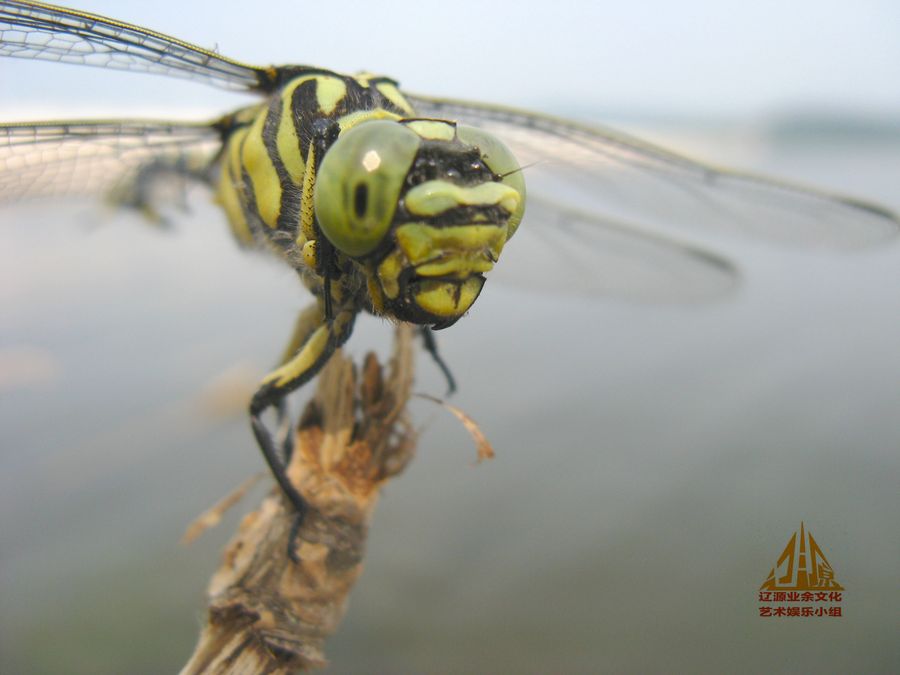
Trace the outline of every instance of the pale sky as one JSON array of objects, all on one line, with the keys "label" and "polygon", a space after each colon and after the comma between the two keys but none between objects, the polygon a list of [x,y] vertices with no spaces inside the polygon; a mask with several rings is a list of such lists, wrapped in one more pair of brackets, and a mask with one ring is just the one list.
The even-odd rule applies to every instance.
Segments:
[{"label": "pale sky", "polygon": [[[684,116],[762,117],[796,109],[838,109],[900,118],[900,6],[896,0],[651,0],[624,2],[554,0],[550,2],[463,0],[442,3],[406,0],[354,3],[275,0],[246,3],[219,0],[136,2],[121,0],[80,0],[78,8],[137,23],[207,47],[216,47],[225,55],[252,63],[303,63],[347,71],[370,70],[392,75],[410,90],[561,111],[672,113]],[[95,72],[84,68],[4,59],[0,61],[0,106],[5,111],[36,106],[52,110],[63,103],[79,110],[94,101],[98,110],[126,106],[148,109],[193,106],[219,108],[229,105],[203,85],[176,83],[148,76]]]}]

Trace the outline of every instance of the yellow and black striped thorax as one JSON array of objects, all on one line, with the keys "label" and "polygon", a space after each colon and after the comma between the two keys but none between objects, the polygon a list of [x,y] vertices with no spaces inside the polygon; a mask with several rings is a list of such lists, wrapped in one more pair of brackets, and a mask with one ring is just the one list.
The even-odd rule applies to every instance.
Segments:
[{"label": "yellow and black striped thorax", "polygon": [[301,232],[304,190],[312,191],[317,163],[315,140],[331,128],[337,131],[361,119],[398,118],[412,115],[413,111],[391,79],[366,75],[347,76],[320,69],[298,68],[283,75],[284,84],[266,104],[245,109],[226,118],[221,123],[226,139],[221,170],[218,198],[226,211],[235,235],[244,244],[260,243],[261,239],[276,244],[283,249],[293,246]]}]

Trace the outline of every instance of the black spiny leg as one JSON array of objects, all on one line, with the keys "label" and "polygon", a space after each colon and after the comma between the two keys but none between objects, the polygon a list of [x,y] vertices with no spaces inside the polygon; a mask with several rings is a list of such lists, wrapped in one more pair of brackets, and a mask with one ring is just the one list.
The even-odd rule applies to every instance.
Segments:
[{"label": "black spiny leg", "polygon": [[449,368],[439,354],[435,338],[432,329],[428,326],[420,326],[420,332],[422,336],[425,349],[442,372],[447,382],[448,388],[446,396],[452,395],[456,390],[456,384],[452,374]]},{"label": "black spiny leg", "polygon": [[291,344],[297,343],[297,348],[293,356],[265,378],[251,400],[250,409],[251,426],[264,457],[281,489],[297,511],[297,520],[293,530],[298,530],[303,518],[309,510],[309,505],[290,481],[286,473],[286,465],[280,456],[272,436],[261,419],[262,414],[270,407],[277,406],[292,391],[306,383],[319,372],[336,348],[342,345],[351,333],[356,314],[353,310],[345,309],[338,311],[332,322],[325,322],[320,309],[315,307],[315,321],[305,321],[312,313],[304,313],[298,323],[298,329],[302,326],[304,330],[297,330]]}]

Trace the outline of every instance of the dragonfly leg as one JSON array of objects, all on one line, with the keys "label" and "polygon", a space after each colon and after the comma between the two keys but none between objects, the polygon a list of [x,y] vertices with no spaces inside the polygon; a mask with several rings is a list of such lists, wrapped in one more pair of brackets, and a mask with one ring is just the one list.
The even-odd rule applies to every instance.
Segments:
[{"label": "dragonfly leg", "polygon": [[343,344],[351,333],[356,314],[354,309],[342,309],[336,314],[333,321],[326,322],[319,307],[313,307],[314,313],[308,310],[301,315],[289,348],[293,347],[293,354],[282,365],[266,376],[251,400],[250,409],[251,426],[262,453],[276,481],[297,512],[297,517],[301,522],[310,507],[287,477],[286,464],[278,450],[271,434],[262,420],[262,414],[269,408],[283,406],[283,400],[288,394],[313,378],[322,368],[336,348]]},{"label": "dragonfly leg", "polygon": [[420,326],[420,332],[422,336],[425,349],[439,368],[444,376],[448,387],[446,396],[451,396],[456,390],[456,382],[449,368],[438,352],[437,343],[432,329],[428,326]]},{"label": "dragonfly leg", "polygon": [[[312,305],[302,310],[297,319],[291,337],[284,350],[278,365],[283,366],[292,360],[307,339],[322,322],[322,313],[320,305]],[[290,461],[293,450],[294,437],[291,418],[286,395],[277,400],[276,407],[275,444],[281,448],[282,463],[286,466]]]},{"label": "dragonfly leg", "polygon": [[276,402],[276,417],[275,430],[273,435],[275,445],[281,449],[281,456],[283,464],[286,465],[290,463],[294,447],[292,428],[292,420],[289,407],[287,403],[287,397],[283,397]]},{"label": "dragonfly leg", "polygon": [[[208,185],[212,183],[209,160],[202,152],[195,155],[185,154],[169,158],[161,157],[141,164],[134,176],[118,185],[110,192],[109,199],[117,206],[135,210],[143,216],[150,225],[168,228],[171,224],[159,207],[172,202],[181,211],[187,211],[187,189],[198,183]],[[161,186],[178,189],[178,193],[164,198],[154,194]]]}]

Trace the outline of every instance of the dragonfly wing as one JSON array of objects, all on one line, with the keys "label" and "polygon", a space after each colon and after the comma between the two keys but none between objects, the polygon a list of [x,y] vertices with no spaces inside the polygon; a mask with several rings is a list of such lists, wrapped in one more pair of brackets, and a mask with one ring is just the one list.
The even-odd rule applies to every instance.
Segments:
[{"label": "dragonfly wing", "polygon": [[124,70],[156,73],[171,76],[202,80],[231,90],[269,91],[273,75],[268,69],[247,65],[221,56],[211,51],[144,28],[80,11],[29,2],[3,1],[0,5],[0,56],[6,56],[90,65]]},{"label": "dragonfly wing", "polygon": [[645,226],[690,230],[698,225],[718,229],[731,229],[777,242],[845,248],[877,244],[896,235],[900,226],[897,215],[879,206],[845,196],[764,177],[713,167],[623,134],[549,116],[507,108],[411,95],[409,99],[420,115],[453,120],[485,128],[505,141],[525,169],[529,191],[554,195],[555,199],[601,216],[601,223],[609,219],[640,223]]},{"label": "dragonfly wing", "polygon": [[174,187],[181,191],[188,182],[209,182],[212,178],[210,168],[222,145],[219,132],[209,125],[178,123],[123,120],[119,121],[52,122],[11,124],[0,125],[0,203],[36,198],[79,196],[102,196],[115,204],[148,210],[148,216],[161,202],[160,191]]},{"label": "dragonfly wing", "polygon": [[602,296],[633,301],[657,303],[690,303],[722,299],[735,289],[739,276],[737,270],[727,259],[698,247],[640,229],[632,224],[600,219],[594,214],[542,199],[529,197],[528,211],[523,222],[490,278],[540,292],[561,292],[589,297]]}]

